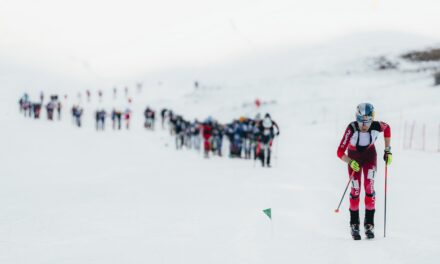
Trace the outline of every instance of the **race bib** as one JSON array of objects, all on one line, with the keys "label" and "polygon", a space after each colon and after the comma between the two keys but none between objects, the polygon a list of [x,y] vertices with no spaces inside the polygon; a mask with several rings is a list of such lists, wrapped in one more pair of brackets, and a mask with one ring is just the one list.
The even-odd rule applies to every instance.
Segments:
[{"label": "race bib", "polygon": [[375,176],[376,170],[374,167],[373,169],[369,169],[368,171],[367,178],[371,180],[374,180]]}]

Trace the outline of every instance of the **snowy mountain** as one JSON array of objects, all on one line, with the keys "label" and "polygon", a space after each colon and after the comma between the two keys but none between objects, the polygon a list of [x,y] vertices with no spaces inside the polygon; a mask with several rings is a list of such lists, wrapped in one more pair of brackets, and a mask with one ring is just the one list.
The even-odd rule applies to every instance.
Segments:
[{"label": "snowy mountain", "polygon": [[[87,84],[62,85],[70,79],[60,78],[59,85],[39,74],[20,76],[27,71],[12,71],[1,79],[0,108],[1,112],[0,191],[0,263],[317,263],[437,263],[440,256],[439,232],[436,228],[440,201],[436,193],[440,186],[438,162],[440,142],[440,89],[433,86],[432,73],[404,71],[418,66],[399,57],[405,52],[435,45],[437,41],[410,35],[385,32],[378,34],[355,34],[323,44],[305,47],[285,47],[278,50],[249,55],[235,61],[225,61],[211,67],[196,69],[180,69],[135,76],[131,83],[144,80],[144,89],[139,95],[131,84],[133,126],[130,131],[106,131],[100,134],[94,130],[93,113],[97,108],[128,107],[125,99],[111,97],[112,86],[101,86],[105,96],[101,104],[96,97],[97,88],[90,88],[94,96],[89,104],[82,96],[82,104],[85,108],[84,127],[80,129],[73,127],[69,115],[70,106],[78,102],[77,93],[88,89]],[[155,108],[168,107],[191,118],[203,119],[210,115],[224,122],[243,115],[252,117],[258,112],[270,112],[281,128],[281,134],[274,144],[274,167],[268,170],[251,161],[214,157],[207,160],[199,153],[188,150],[176,151],[169,133],[160,129],[154,132],[144,131],[142,111],[147,104]],[[376,240],[351,241],[348,225],[349,217],[347,196],[338,215],[334,213],[348,178],[346,165],[337,158],[336,150],[346,127],[353,119],[356,105],[366,100],[376,107],[376,119],[385,121],[391,125],[394,162],[389,168],[388,190],[387,237],[382,237],[384,213],[384,186],[383,139],[378,140],[378,175],[376,181]],[[63,121],[27,120],[18,113],[17,99],[26,89],[35,100],[43,88],[69,97],[64,102]],[[401,69],[381,71],[374,69],[374,59],[382,55],[401,64]],[[256,97],[266,103],[258,110],[252,105]],[[272,221],[261,211],[272,207]],[[193,85],[195,79],[201,83],[197,90]]]}]

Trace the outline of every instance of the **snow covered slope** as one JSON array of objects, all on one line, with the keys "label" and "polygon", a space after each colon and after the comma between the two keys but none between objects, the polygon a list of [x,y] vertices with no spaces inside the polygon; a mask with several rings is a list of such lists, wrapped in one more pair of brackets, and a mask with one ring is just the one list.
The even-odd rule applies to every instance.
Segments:
[{"label": "snow covered slope", "polygon": [[[436,193],[440,186],[438,161],[440,156],[435,147],[430,151],[407,150],[403,148],[405,122],[423,122],[437,128],[440,114],[440,89],[432,87],[432,79],[428,73],[405,73],[398,71],[375,72],[369,65],[370,59],[378,55],[387,55],[394,59],[401,52],[431,45],[430,41],[413,42],[414,37],[398,35],[388,39],[381,35],[372,35],[364,39],[357,35],[316,47],[310,47],[280,55],[270,54],[261,57],[194,71],[180,79],[173,80],[171,75],[163,73],[160,88],[157,81],[147,81],[142,95],[133,94],[134,123],[131,131],[95,133],[93,125],[93,111],[99,107],[111,108],[115,104],[126,106],[124,101],[114,102],[109,94],[100,105],[95,98],[91,103],[82,102],[86,110],[84,129],[73,128],[66,110],[62,122],[24,119],[18,112],[17,100],[22,91],[14,80],[2,81],[0,100],[2,128],[0,132],[0,263],[292,263],[437,263],[440,257],[438,223],[440,200]],[[178,152],[172,146],[172,140],[166,131],[147,132],[142,127],[142,111],[147,103],[156,107],[170,107],[190,117],[204,118],[211,115],[225,121],[243,114],[253,116],[258,110],[242,104],[251,102],[256,98],[271,102],[258,111],[270,112],[281,127],[281,136],[274,146],[274,168],[264,169],[248,161],[221,158],[203,159],[201,154],[186,150]],[[377,200],[376,227],[377,238],[372,241],[351,241],[348,227],[348,200],[344,201],[340,214],[334,212],[348,178],[346,167],[336,156],[336,150],[345,128],[353,118],[355,106],[366,100],[376,106],[376,118],[391,124],[394,162],[389,169],[389,178],[387,238],[382,238],[384,173],[383,162],[379,162],[376,184]],[[69,93],[66,108],[77,101],[76,90],[59,87],[60,94]],[[437,133],[426,139],[429,146],[438,144]],[[274,220],[269,220],[261,211],[272,207]],[[191,86],[195,77],[203,86],[195,92]],[[35,99],[42,87],[33,87],[30,93]],[[380,159],[384,144],[379,140],[377,147]]]}]

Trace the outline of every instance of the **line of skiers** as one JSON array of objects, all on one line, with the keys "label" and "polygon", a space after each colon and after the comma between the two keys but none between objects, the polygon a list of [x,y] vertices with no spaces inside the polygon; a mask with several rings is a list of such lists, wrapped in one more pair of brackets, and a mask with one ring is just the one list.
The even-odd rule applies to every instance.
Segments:
[{"label": "line of skiers", "polygon": [[[91,102],[92,95],[93,95],[91,90],[87,89],[85,92],[87,98],[87,102]],[[102,102],[103,101],[104,93],[102,90],[97,90],[97,94],[98,96],[99,102]],[[142,92],[142,83],[137,83],[136,85],[136,89],[138,93],[138,94]],[[112,90],[113,98],[114,99],[116,99],[117,98],[118,90],[115,86]],[[129,88],[127,87],[124,88],[125,97],[130,100],[132,100],[129,96]],[[82,92],[78,93],[78,98],[81,98],[82,96]]]},{"label": "line of skiers", "polygon": [[242,117],[227,124],[221,124],[216,120],[209,116],[204,122],[200,122],[196,119],[192,122],[184,119],[181,115],[175,114],[172,110],[162,109],[161,114],[162,128],[168,120],[170,129],[170,133],[175,136],[175,143],[176,149],[186,148],[200,150],[203,142],[203,149],[204,155],[207,159],[210,154],[219,156],[223,156],[223,140],[225,136],[229,142],[229,157],[260,160],[263,167],[271,167],[271,155],[273,139],[281,133],[277,124],[267,112],[263,119],[258,113],[254,119]]},{"label": "line of skiers", "polygon": [[[112,129],[115,130],[121,130],[122,126],[122,120],[124,120],[126,129],[130,129],[130,122],[132,113],[130,109],[128,107],[124,112],[114,109],[112,110],[110,115],[112,122]],[[96,130],[105,130],[105,121],[108,115],[105,109],[100,109],[95,112],[95,122]]]},{"label": "line of skiers", "polygon": [[[203,123],[196,119],[191,122],[170,110],[164,108],[160,111],[162,128],[168,123],[171,135],[175,135],[175,141],[176,149],[181,149],[184,147],[199,150],[203,147],[204,156],[207,158],[211,155],[223,156],[223,139],[226,137],[229,143],[229,157],[260,160],[263,167],[271,167],[271,151],[273,140],[280,132],[277,123],[273,121],[268,113],[262,119],[259,113],[254,119],[243,117],[234,120],[227,124],[221,124],[216,120],[209,116]],[[40,117],[42,102],[38,103],[31,103],[28,94],[24,94],[19,100],[20,110],[26,116],[37,118]],[[124,112],[114,109],[111,111],[112,128],[120,130],[124,120],[126,129],[130,128],[131,111],[128,107]],[[61,119],[61,103],[56,95],[52,95],[45,107],[47,112],[47,118],[53,121],[55,109],[58,113],[58,119]],[[105,129],[106,121],[108,114],[105,109],[98,109],[95,113],[95,124],[96,130],[100,131]],[[144,127],[150,130],[154,130],[155,126],[155,111],[149,107],[144,110]],[[78,127],[82,127],[82,118],[84,110],[80,105],[73,105],[71,111],[73,123]],[[44,100],[43,93],[39,99]]]},{"label": "line of skiers", "polygon": [[[22,97],[20,97],[19,102],[19,109],[20,113],[23,113],[25,117],[36,118],[34,119],[39,119],[41,115],[41,111],[44,104],[44,95],[45,94],[41,93],[39,102],[32,102],[29,97],[28,93],[24,93]],[[54,120],[54,112],[57,111],[57,119],[61,121],[61,111],[62,107],[61,103],[58,99],[58,95],[52,95],[49,102],[44,106],[46,110],[47,116],[46,114],[48,120]]]}]

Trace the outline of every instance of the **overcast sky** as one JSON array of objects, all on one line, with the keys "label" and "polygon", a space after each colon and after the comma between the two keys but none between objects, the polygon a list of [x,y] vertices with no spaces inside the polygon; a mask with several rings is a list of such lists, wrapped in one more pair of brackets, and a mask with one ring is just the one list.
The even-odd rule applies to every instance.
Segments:
[{"label": "overcast sky", "polygon": [[394,30],[420,34],[440,39],[440,0],[252,0],[77,0],[73,1],[57,0],[0,0],[0,58],[17,64],[60,72],[73,71],[83,72],[92,71],[102,75],[120,75],[129,74],[135,71],[157,69],[174,66],[204,66],[248,53],[282,46],[324,41],[329,38],[360,31],[379,30]]}]

